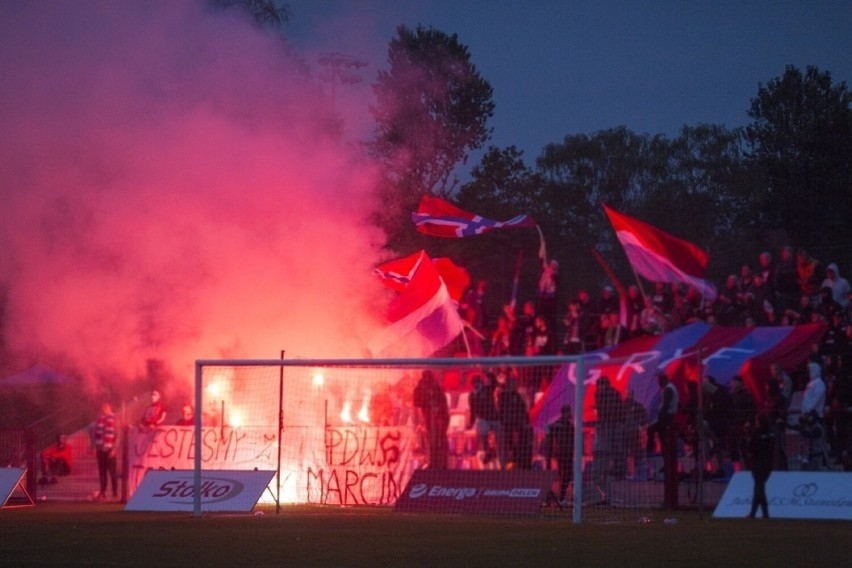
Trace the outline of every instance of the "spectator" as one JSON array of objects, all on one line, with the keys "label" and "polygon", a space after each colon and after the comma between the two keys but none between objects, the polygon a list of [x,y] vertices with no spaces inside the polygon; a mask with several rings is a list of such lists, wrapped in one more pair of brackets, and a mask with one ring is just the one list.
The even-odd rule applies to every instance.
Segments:
[{"label": "spectator", "polygon": [[754,518],[758,508],[760,508],[763,518],[769,518],[768,503],[766,492],[766,483],[771,473],[775,442],[773,431],[768,416],[764,414],[758,414],[755,419],[755,427],[750,433],[747,446],[751,465],[751,471],[754,482],[753,495],[750,512],[747,518]]},{"label": "spectator", "polygon": [[564,354],[571,355],[580,354],[583,350],[583,324],[584,324],[581,306],[577,299],[571,299],[568,303],[568,311],[563,320],[564,333],[562,343],[562,350]]},{"label": "spectator", "polygon": [[773,469],[780,470],[787,470],[787,459],[784,445],[784,441],[787,419],[787,409],[789,402],[785,398],[782,392],[778,381],[771,378],[767,383],[767,393],[761,407],[761,413],[766,415],[772,428],[776,441],[773,462]]},{"label": "spectator", "polygon": [[790,324],[797,325],[811,323],[812,319],[812,315],[814,311],[810,296],[806,294],[800,294],[799,299],[799,305],[794,308],[788,308],[785,310],[785,314],[788,318]]},{"label": "spectator", "polygon": [[534,324],[536,315],[534,302],[528,301],[523,304],[522,313],[517,319],[513,328],[512,343],[512,355],[525,355],[527,352],[527,347],[531,344],[533,334],[535,329]]},{"label": "spectator", "polygon": [[510,355],[511,336],[512,332],[510,320],[505,316],[500,316],[497,321],[497,325],[491,337],[489,355],[493,357],[506,356]]},{"label": "spectator", "polygon": [[140,424],[143,428],[150,429],[155,428],[164,423],[166,416],[166,411],[161,401],[161,396],[159,390],[153,390],[151,393],[151,403],[148,405],[143,413]]},{"label": "spectator", "polygon": [[753,397],[744,385],[743,378],[738,375],[732,378],[730,386],[734,415],[734,422],[731,432],[731,443],[730,448],[732,461],[748,460],[748,453],[746,449],[747,440],[746,431],[754,421],[757,408]]},{"label": "spectator", "polygon": [[480,279],[477,284],[476,288],[473,288],[467,292],[460,308],[466,316],[466,321],[476,330],[482,330],[485,325],[486,321],[484,310],[484,297],[488,282],[484,279]]},{"label": "spectator", "polygon": [[755,321],[757,325],[764,326],[773,325],[775,322],[775,300],[773,292],[761,274],[755,274],[753,278],[753,284],[750,292],[752,299],[749,310],[749,314]]},{"label": "spectator", "polygon": [[438,470],[443,470],[447,468],[447,431],[449,427],[449,410],[446,396],[440,384],[431,370],[427,369],[422,372],[421,377],[414,390],[413,399],[415,407],[419,409],[421,416],[420,423],[425,430],[429,452],[429,469]]},{"label": "spectator", "polygon": [[603,347],[609,347],[617,345],[623,341],[627,336],[626,329],[620,324],[618,312],[612,312],[601,317],[606,319],[606,329],[603,338]]},{"label": "spectator", "polygon": [[710,404],[707,419],[708,425],[717,443],[714,452],[719,454],[723,460],[728,455],[730,448],[730,431],[735,420],[733,401],[729,391],[717,382],[715,378],[711,376],[706,378],[703,384],[705,390],[710,396]]},{"label": "spectator", "polygon": [[639,288],[635,285],[630,285],[627,290],[626,301],[626,325],[629,338],[639,337],[642,333],[640,321],[640,316],[645,302],[640,294]]},{"label": "spectator", "polygon": [[759,262],[759,268],[758,273],[767,287],[772,292],[773,296],[775,291],[774,289],[776,273],[776,268],[773,262],[772,253],[765,251],[760,253],[758,258]]},{"label": "spectator", "polygon": [[113,500],[117,498],[117,480],[116,435],[117,431],[116,418],[109,402],[104,402],[100,412],[94,424],[93,433],[93,446],[96,454],[99,476],[99,491],[95,497],[100,500],[106,499],[107,479],[111,482]]},{"label": "spectator", "polygon": [[664,282],[654,282],[654,291],[651,297],[652,302],[659,310],[663,314],[669,314],[674,306],[673,295],[669,287],[668,288]]},{"label": "spectator", "polygon": [[573,423],[572,410],[570,406],[566,405],[562,407],[560,416],[554,423],[550,424],[544,441],[543,449],[548,470],[552,467],[552,462],[555,458],[559,472],[560,488],[558,499],[560,506],[567,505],[567,490],[573,478],[574,444],[575,427]]},{"label": "spectator", "polygon": [[847,323],[844,319],[842,312],[836,311],[831,314],[826,332],[822,339],[820,352],[824,356],[829,356],[835,361],[841,356],[847,352],[848,346]]},{"label": "spectator", "polygon": [[531,356],[542,355],[550,355],[554,354],[552,335],[547,322],[546,318],[541,315],[537,315],[534,319],[533,324],[533,330],[529,339],[530,343],[527,347],[526,354]]},{"label": "spectator", "polygon": [[777,382],[781,392],[786,402],[785,410],[788,408],[792,398],[793,388],[793,382],[791,377],[786,373],[778,362],[773,362],[770,367],[770,373],[771,379]]},{"label": "spectator", "polygon": [[618,392],[612,387],[608,377],[604,376],[597,379],[595,394],[595,404],[597,415],[593,448],[594,470],[599,479],[609,472],[617,477],[623,477],[626,473],[626,460],[624,448],[624,428],[625,412],[623,400]]},{"label": "spectator", "polygon": [[174,425],[183,426],[194,426],[195,422],[194,410],[192,405],[186,404],[182,408],[181,416]]},{"label": "spectator", "polygon": [[632,389],[628,389],[624,404],[624,445],[626,458],[632,458],[633,478],[639,480],[643,479],[647,472],[645,453],[642,448],[641,439],[642,430],[648,426],[648,416],[645,407],[636,400]]},{"label": "spectator", "polygon": [[719,324],[729,326],[738,325],[740,322],[740,315],[739,290],[738,281],[736,275],[732,274],[726,278],[725,284],[719,292],[715,302],[715,315]]},{"label": "spectator", "polygon": [[602,290],[598,305],[598,313],[602,315],[607,315],[613,313],[618,314],[620,305],[619,299],[615,294],[615,292],[612,286],[605,286]]},{"label": "spectator", "polygon": [[788,309],[795,309],[797,306],[797,300],[801,294],[798,284],[798,274],[792,247],[786,246],[781,249],[780,260],[777,266],[773,283],[773,288],[778,296],[780,311],[783,312]]},{"label": "spectator", "polygon": [[640,323],[642,330],[645,335],[660,335],[666,331],[666,321],[665,316],[655,304],[650,297],[645,297],[645,306],[640,315]]},{"label": "spectator", "polygon": [[581,289],[578,293],[577,299],[580,309],[583,351],[590,351],[596,348],[596,337],[595,332],[596,318],[595,307],[591,297],[586,290]]},{"label": "spectator", "polygon": [[815,362],[810,362],[807,367],[808,369],[809,380],[804,392],[801,405],[801,413],[804,415],[813,411],[821,422],[824,417],[826,396],[826,385],[822,378],[822,370],[820,365]]},{"label": "spectator", "polygon": [[830,263],[826,269],[826,277],[822,284],[822,288],[827,287],[831,289],[833,299],[844,309],[848,307],[849,303],[848,295],[852,289],[848,280],[840,276],[839,270],[836,263]]},{"label": "spectator", "polygon": [[797,280],[801,293],[813,296],[819,292],[822,277],[820,273],[820,262],[810,256],[805,249],[801,248],[796,252],[796,258]]},{"label": "spectator", "polygon": [[[500,416],[495,405],[495,398],[496,376],[489,371],[484,382],[481,376],[474,377],[472,390],[469,396],[469,406],[470,412],[468,428],[476,427],[478,443],[478,452],[480,461],[485,467],[495,459],[498,459],[499,466],[503,467],[505,463],[503,433],[500,420]],[[493,436],[496,448],[491,445],[491,436]]]},{"label": "spectator", "polygon": [[660,402],[656,418],[649,426],[647,436],[647,454],[651,455],[654,451],[656,443],[656,439],[659,439],[661,450],[665,450],[666,440],[667,435],[674,422],[674,419],[679,407],[679,395],[675,386],[669,380],[665,374],[661,373],[658,376],[658,383],[661,390]]},{"label": "spectator", "polygon": [[557,296],[559,269],[559,262],[553,259],[546,263],[542,257],[542,269],[538,285],[537,296],[538,303],[537,310],[537,314],[542,316],[550,327],[556,326]]},{"label": "spectator", "polygon": [[800,417],[799,423],[792,428],[800,433],[805,444],[805,455],[801,456],[802,464],[807,471],[822,471],[827,467],[828,461],[828,454],[826,444],[826,437],[825,428],[822,421],[814,409],[806,413],[803,413]]},{"label": "spectator", "polygon": [[517,383],[515,378],[509,377],[498,395],[498,410],[503,431],[506,451],[507,468],[532,469],[532,429],[530,425],[526,403],[517,390]]},{"label": "spectator", "polygon": [[820,317],[820,321],[827,322],[831,322],[835,313],[842,313],[841,305],[834,300],[831,287],[826,286],[819,289],[819,302],[814,310]]},{"label": "spectator", "polygon": [[58,483],[57,476],[66,476],[71,473],[72,455],[72,450],[67,441],[67,436],[63,434],[58,434],[56,440],[56,442],[44,449],[41,453],[42,476],[38,483],[45,484],[47,483],[54,484]]}]

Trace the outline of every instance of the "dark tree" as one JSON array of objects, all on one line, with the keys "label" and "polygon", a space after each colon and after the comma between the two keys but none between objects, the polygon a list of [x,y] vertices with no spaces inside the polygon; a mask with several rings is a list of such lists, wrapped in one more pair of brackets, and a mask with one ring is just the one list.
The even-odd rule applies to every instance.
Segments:
[{"label": "dark tree", "polygon": [[635,214],[650,223],[707,249],[711,256],[710,270],[719,269],[719,276],[730,271],[730,267],[756,257],[761,247],[758,218],[753,199],[754,182],[744,160],[740,130],[728,130],[721,125],[701,125],[693,127],[684,126],[676,139],[657,137],[648,147],[649,178],[643,182],[642,201],[636,203]]},{"label": "dark tree", "polygon": [[849,192],[852,187],[852,112],[850,108],[850,94],[844,82],[833,85],[830,74],[810,65],[804,73],[794,66],[787,66],[783,75],[759,87],[757,96],[751,100],[749,115],[753,122],[746,127],[746,136],[754,169],[761,183],[759,197],[764,214],[762,221],[770,227],[785,229],[792,244],[815,247],[849,242],[852,232],[849,222],[852,210]]},{"label": "dark tree", "polygon": [[388,231],[391,247],[403,247],[404,231],[410,229],[408,216],[416,207],[421,195],[428,193],[446,197],[459,183],[453,176],[454,169],[465,163],[469,152],[482,147],[491,134],[486,124],[493,113],[492,88],[480,75],[470,60],[468,48],[460,42],[455,34],[451,36],[437,30],[418,26],[414,31],[400,25],[397,36],[390,41],[388,51],[388,69],[379,73],[377,82],[373,86],[376,102],[370,109],[376,121],[375,137],[369,144],[369,151],[382,165],[386,181],[382,193],[385,210],[379,223]]},{"label": "dark tree", "polygon": [[279,28],[284,24],[288,23],[290,19],[290,8],[288,4],[282,4],[274,0],[209,0],[212,4],[226,8],[230,8],[234,7],[242,9],[246,14],[250,16],[259,24]]},{"label": "dark tree", "polygon": [[620,210],[634,210],[643,198],[644,182],[651,176],[648,149],[652,141],[647,135],[637,135],[624,126],[587,135],[583,134],[566,136],[561,144],[548,144],[537,160],[538,171],[547,179],[542,194],[542,207],[548,208],[539,222],[546,236],[551,255],[559,260],[565,273],[570,270],[573,286],[594,288],[602,284],[602,273],[590,250],[603,244],[613,248],[614,237],[600,205],[606,203]]}]

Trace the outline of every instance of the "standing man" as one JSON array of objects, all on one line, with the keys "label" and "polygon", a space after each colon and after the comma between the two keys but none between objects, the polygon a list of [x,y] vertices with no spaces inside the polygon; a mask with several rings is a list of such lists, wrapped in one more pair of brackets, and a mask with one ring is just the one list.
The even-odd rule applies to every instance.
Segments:
[{"label": "standing man", "polygon": [[767,414],[758,414],[755,419],[755,428],[751,434],[747,446],[750,459],[751,471],[754,481],[753,497],[750,512],[747,518],[754,518],[759,506],[764,519],[769,517],[768,506],[768,500],[766,494],[766,483],[771,473],[774,448],[774,434]]},{"label": "standing man", "polygon": [[559,470],[560,484],[560,490],[558,500],[560,506],[566,505],[567,490],[573,478],[574,440],[575,429],[573,423],[572,410],[570,406],[566,405],[561,408],[561,415],[555,422],[549,425],[547,434],[544,443],[544,452],[546,459],[546,466],[548,470],[552,467],[552,460],[555,459]]},{"label": "standing man", "polygon": [[116,447],[116,418],[109,402],[104,402],[93,427],[93,444],[96,455],[99,475],[99,492],[96,499],[104,500],[107,486],[107,476],[111,480],[112,498],[117,499],[117,470]]},{"label": "standing man", "polygon": [[[469,396],[469,403],[470,415],[468,428],[476,427],[481,463],[486,466],[498,457],[498,467],[502,467],[505,462],[504,453],[504,443],[500,417],[495,404],[495,389],[496,377],[492,372],[486,373],[487,383],[486,385],[480,376],[474,377],[472,391]],[[496,446],[496,451],[490,446],[490,433],[493,433]]]},{"label": "standing man", "polygon": [[656,419],[648,428],[647,437],[647,454],[652,454],[655,448],[655,436],[660,440],[661,453],[665,454],[667,434],[672,425],[679,406],[679,395],[676,387],[672,384],[664,373],[658,374],[658,384],[661,390],[661,395],[660,404]]},{"label": "standing man", "polygon": [[447,432],[449,425],[449,410],[445,393],[431,370],[425,369],[422,374],[413,394],[414,405],[420,410],[422,419],[421,424],[425,427],[429,449],[429,469],[442,470],[447,468],[447,455],[448,451]]},{"label": "standing man", "polygon": [[808,365],[809,381],[804,391],[801,406],[801,414],[805,415],[812,411],[815,412],[819,420],[822,421],[824,417],[827,387],[822,377],[822,369],[819,363],[811,361]]}]

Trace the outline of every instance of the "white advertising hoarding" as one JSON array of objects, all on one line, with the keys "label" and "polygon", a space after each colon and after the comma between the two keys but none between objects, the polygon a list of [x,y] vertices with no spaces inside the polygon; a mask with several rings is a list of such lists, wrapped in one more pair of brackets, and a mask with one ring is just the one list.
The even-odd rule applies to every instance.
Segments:
[{"label": "white advertising hoarding", "polygon": [[[201,472],[201,510],[205,512],[249,512],[255,506],[275,474],[276,471],[205,470]],[[124,509],[128,511],[165,511],[192,512],[194,500],[194,472],[190,470],[149,470],[144,477]]]},{"label": "white advertising hoarding", "polygon": [[[770,517],[797,519],[829,519],[852,520],[852,473],[840,472],[813,472],[801,471],[791,472],[772,472],[767,483],[766,490]],[[751,510],[753,487],[753,479],[749,471],[735,473],[712,515],[717,518],[744,518]]]}]

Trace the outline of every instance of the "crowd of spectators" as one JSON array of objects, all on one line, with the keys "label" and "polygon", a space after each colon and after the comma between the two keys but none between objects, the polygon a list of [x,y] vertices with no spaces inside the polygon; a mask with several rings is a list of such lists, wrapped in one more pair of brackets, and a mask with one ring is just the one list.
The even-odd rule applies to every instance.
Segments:
[{"label": "crowd of spectators", "polygon": [[823,347],[829,355],[846,346],[848,323],[852,317],[852,289],[835,262],[825,265],[801,249],[794,254],[792,247],[782,247],[777,263],[770,252],[760,253],[755,266],[744,264],[736,274],[729,274],[713,300],[701,296],[694,288],[679,284],[654,283],[647,290],[637,285],[623,287],[619,284],[604,286],[596,295],[581,289],[572,295],[561,312],[555,306],[557,265],[554,260],[544,265],[536,299],[521,303],[519,314],[515,302],[505,303],[501,314],[488,326],[489,319],[483,313],[484,280],[466,296],[460,306],[463,317],[478,336],[484,339],[477,354],[497,356],[510,355],[575,354],[617,344],[625,340],[646,335],[658,335],[694,321],[730,326],[763,326],[825,323],[832,329]]},{"label": "crowd of spectators", "polygon": [[[695,289],[678,284],[654,283],[649,291],[636,286],[604,286],[595,297],[584,289],[571,296],[561,314],[555,308],[559,267],[554,261],[542,264],[542,273],[536,298],[522,303],[519,314],[513,301],[506,304],[491,328],[486,330],[482,299],[487,286],[481,281],[459,306],[469,328],[483,341],[473,343],[475,355],[507,356],[572,355],[614,345],[630,338],[662,334],[695,321],[728,326],[748,327],[823,323],[828,329],[804,366],[788,374],[778,365],[773,365],[765,397],[758,404],[738,377],[724,387],[709,376],[702,385],[703,413],[707,422],[713,456],[721,472],[723,459],[748,468],[747,442],[756,416],[765,413],[781,438],[790,428],[799,431],[806,447],[801,458],[807,468],[828,467],[840,462],[850,469],[849,447],[852,418],[852,288],[835,263],[823,264],[806,251],[783,247],[776,261],[771,252],[760,253],[754,266],[747,264],[726,278],[714,300],[702,297]],[[626,448],[635,442],[627,442],[618,420],[603,420],[605,427],[597,445],[609,471],[624,475]],[[543,390],[550,375],[543,370],[517,373],[515,377],[528,405],[532,403],[532,393]],[[793,419],[787,415],[795,392],[808,396],[817,372],[825,390],[815,409],[806,399]],[[694,424],[698,397],[695,384],[690,395],[680,402],[678,413],[683,424]],[[787,467],[783,443],[776,444],[776,467]],[[634,472],[639,459],[631,459]],[[621,407],[629,402],[619,398]],[[604,411],[604,419],[613,412]]]}]

